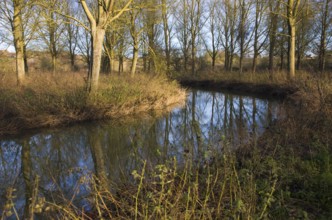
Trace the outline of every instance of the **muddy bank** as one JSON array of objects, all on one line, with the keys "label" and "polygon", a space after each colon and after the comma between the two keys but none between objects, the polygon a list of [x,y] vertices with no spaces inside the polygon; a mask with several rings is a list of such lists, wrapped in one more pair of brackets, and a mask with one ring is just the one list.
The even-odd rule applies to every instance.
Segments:
[{"label": "muddy bank", "polygon": [[258,84],[245,82],[235,81],[226,81],[204,80],[193,80],[183,79],[178,81],[182,86],[186,87],[203,89],[216,90],[220,91],[221,90],[225,90],[241,94],[247,94],[256,95],[267,98],[273,98],[284,99],[289,96],[299,91],[299,89],[292,86],[287,85],[269,84]]}]

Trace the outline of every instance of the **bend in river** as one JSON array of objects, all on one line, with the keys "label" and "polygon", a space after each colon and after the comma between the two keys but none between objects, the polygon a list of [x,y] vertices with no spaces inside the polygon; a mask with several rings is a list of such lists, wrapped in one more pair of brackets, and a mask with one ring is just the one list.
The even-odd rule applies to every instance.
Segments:
[{"label": "bend in river", "polygon": [[[98,176],[103,175],[109,180],[116,182],[126,180],[130,180],[131,172],[136,169],[142,160],[146,160],[149,166],[154,166],[170,158],[175,158],[181,163],[188,158],[201,163],[211,160],[216,153],[221,153],[225,145],[236,147],[249,141],[255,141],[274,120],[286,115],[280,102],[250,97],[234,95],[229,93],[200,91],[195,90],[190,92],[185,106],[174,110],[167,115],[157,118],[149,117],[133,119],[128,122],[118,121],[85,123],[65,128],[44,130],[38,133],[7,139],[0,140],[0,195],[0,208],[5,203],[4,196],[12,186],[16,189],[14,202],[19,213],[23,213],[25,201],[25,195],[30,196],[36,175],[40,178],[39,183],[39,194],[48,200],[60,194],[67,198],[71,198],[76,192],[78,199],[88,196],[90,191],[88,184],[85,184],[84,179],[89,178],[94,174]],[[85,199],[77,201],[78,206],[86,203]]]}]

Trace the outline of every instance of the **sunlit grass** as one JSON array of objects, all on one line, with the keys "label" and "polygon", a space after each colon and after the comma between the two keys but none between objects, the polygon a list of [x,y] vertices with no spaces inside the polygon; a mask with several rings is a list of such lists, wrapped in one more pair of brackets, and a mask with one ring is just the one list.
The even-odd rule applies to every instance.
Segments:
[{"label": "sunlit grass", "polygon": [[228,81],[233,81],[246,83],[261,84],[269,84],[274,85],[283,84],[294,85],[300,82],[300,83],[321,80],[321,81],[330,82],[332,81],[332,73],[327,72],[323,74],[319,72],[308,71],[302,70],[296,72],[295,78],[290,79],[288,74],[286,70],[282,71],[275,70],[272,74],[269,70],[260,70],[255,73],[248,71],[244,71],[242,74],[238,71],[225,71],[221,69],[213,70],[207,69],[198,72],[194,77],[192,74],[187,74],[177,73],[176,78],[180,79],[203,80],[210,80],[221,81],[219,80]]},{"label": "sunlit grass", "polygon": [[35,73],[28,76],[23,87],[17,87],[13,77],[6,79],[1,82],[0,109],[0,134],[9,133],[16,133],[18,130],[71,123],[77,121],[90,120],[111,117],[119,117],[130,114],[151,110],[160,110],[165,109],[171,105],[183,102],[185,99],[185,91],[180,88],[177,83],[173,82],[161,77],[154,77],[146,75],[141,75],[134,78],[127,76],[120,77],[116,76],[102,76],[100,80],[100,85],[98,91],[90,94],[86,90],[83,74],[75,73],[65,73],[52,75],[45,73]]}]

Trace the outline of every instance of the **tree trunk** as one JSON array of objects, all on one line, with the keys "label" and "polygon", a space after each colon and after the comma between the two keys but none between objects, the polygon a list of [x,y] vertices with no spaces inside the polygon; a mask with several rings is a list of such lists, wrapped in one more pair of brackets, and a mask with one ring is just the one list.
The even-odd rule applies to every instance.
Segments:
[{"label": "tree trunk", "polygon": [[54,75],[56,72],[56,55],[54,54],[52,54],[52,71]]},{"label": "tree trunk", "polygon": [[75,71],[75,54],[71,53],[70,55],[71,65],[71,70],[74,71]]},{"label": "tree trunk", "polygon": [[170,63],[171,65],[170,58],[170,44],[169,29],[168,20],[167,16],[168,16],[167,4],[166,0],[162,0],[162,13],[163,27],[164,35],[165,51],[166,59],[167,73],[169,76],[170,72]]},{"label": "tree trunk", "polygon": [[321,25],[320,41],[319,45],[318,62],[318,66],[320,71],[323,72],[325,71],[326,53],[326,40],[327,30],[330,23],[328,22],[329,10],[329,6],[330,0],[325,0],[324,11],[322,16]]},{"label": "tree trunk", "polygon": [[302,61],[302,55],[300,50],[299,47],[296,53],[297,55],[296,66],[296,70],[300,70]]},{"label": "tree trunk", "polygon": [[258,1],[256,1],[255,18],[254,35],[254,39],[253,48],[254,52],[252,66],[252,73],[253,75],[256,71],[257,65],[258,49],[258,38],[259,38],[258,34],[258,30],[260,22],[259,23],[260,17],[260,13],[259,9]]},{"label": "tree trunk", "polygon": [[290,34],[289,43],[289,76],[290,78],[294,78],[295,76],[295,45],[296,33],[295,35],[296,30],[295,25],[295,21],[291,20],[289,22],[289,36]]},{"label": "tree trunk", "polygon": [[25,72],[24,51],[24,45],[23,32],[22,17],[21,13],[23,5],[23,1],[21,0],[14,0],[14,11],[13,26],[14,44],[16,52],[16,64],[17,84],[18,86],[22,85],[24,81],[25,77]]},{"label": "tree trunk", "polygon": [[269,56],[269,63],[268,68],[270,72],[270,77],[273,78],[274,64],[274,55],[276,43],[277,24],[278,20],[278,15],[280,7],[280,2],[282,1],[277,1],[276,5],[272,5],[276,2],[272,0],[271,0],[269,4],[270,16],[269,39],[270,37]]},{"label": "tree trunk", "polygon": [[136,68],[138,59],[138,44],[136,43],[133,48],[133,57],[131,69],[131,77],[134,77],[136,72]]},{"label": "tree trunk", "polygon": [[105,35],[105,29],[99,27],[95,27],[92,31],[92,47],[91,54],[92,52],[91,58],[92,56],[91,73],[91,78],[90,78],[88,87],[90,91],[96,91],[98,88],[98,86],[100,71],[102,54],[104,37]]},{"label": "tree trunk", "polygon": [[252,74],[255,74],[256,72],[257,64],[257,60],[258,54],[257,56],[257,52],[255,49],[254,53],[252,67]]},{"label": "tree trunk", "polygon": [[191,69],[192,75],[195,75],[196,58],[196,48],[195,41],[195,37],[194,35],[192,39],[191,52],[191,56],[192,60],[191,65]]},{"label": "tree trunk", "polygon": [[288,0],[287,13],[288,28],[289,32],[288,58],[289,62],[288,61],[289,77],[294,79],[295,75],[295,51],[296,43],[295,45],[296,35],[296,20],[298,9],[299,3],[300,5],[300,0]]},{"label": "tree trunk", "polygon": [[121,74],[123,71],[123,58],[124,60],[123,55],[119,55],[119,62],[118,71],[118,75],[122,75]]},{"label": "tree trunk", "polygon": [[212,60],[212,69],[214,70],[215,69],[215,65],[217,54],[216,50],[214,53],[213,51]]},{"label": "tree trunk", "polygon": [[[24,49],[23,47],[24,53],[24,61],[25,73],[27,74],[29,71],[28,63],[28,59],[26,45],[24,42]],[[24,40],[24,37],[23,38]]]},{"label": "tree trunk", "polygon": [[285,49],[281,48],[280,55],[280,70],[281,72],[284,68],[284,50]]},{"label": "tree trunk", "polygon": [[241,75],[243,72],[243,61],[245,50],[245,33],[246,35],[245,27],[246,11],[244,4],[245,6],[245,2],[242,0],[240,3],[240,24],[239,31],[240,45],[240,49],[239,66],[239,71]]},{"label": "tree trunk", "polygon": [[243,54],[241,51],[239,61],[239,71],[241,75],[243,72]]}]

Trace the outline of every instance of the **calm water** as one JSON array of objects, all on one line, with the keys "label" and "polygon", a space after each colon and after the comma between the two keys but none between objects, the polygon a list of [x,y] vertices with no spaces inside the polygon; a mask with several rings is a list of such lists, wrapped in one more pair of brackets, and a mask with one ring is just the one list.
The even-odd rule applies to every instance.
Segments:
[{"label": "calm water", "polygon": [[236,149],[240,144],[250,141],[255,141],[273,121],[285,114],[279,102],[218,92],[194,91],[189,94],[186,106],[174,110],[166,116],[156,118],[152,116],[135,118],[128,121],[99,122],[83,124],[66,128],[47,130],[32,134],[10,139],[0,139],[0,214],[3,210],[6,193],[11,186],[18,190],[13,193],[15,196],[14,201],[19,214],[23,212],[25,204],[25,195],[31,195],[36,176],[39,176],[39,196],[51,200],[58,197],[71,198],[75,193],[78,206],[86,203],[85,199],[78,199],[88,196],[90,191],[89,184],[85,180],[93,175],[104,176],[113,182],[117,182],[130,179],[131,172],[139,166],[143,160],[147,160],[147,165],[151,167],[160,163],[171,157],[176,158],[179,163],[183,162],[190,154],[191,159],[200,163],[210,159],[215,152],[222,152],[226,140]]}]

